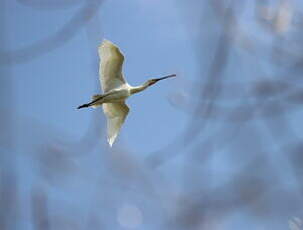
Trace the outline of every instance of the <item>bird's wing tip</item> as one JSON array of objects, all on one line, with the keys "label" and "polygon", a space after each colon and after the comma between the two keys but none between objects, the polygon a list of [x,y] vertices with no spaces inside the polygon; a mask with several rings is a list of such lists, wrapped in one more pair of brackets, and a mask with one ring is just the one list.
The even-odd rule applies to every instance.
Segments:
[{"label": "bird's wing tip", "polygon": [[116,138],[108,138],[108,143],[111,148],[114,142],[114,139]]},{"label": "bird's wing tip", "polygon": [[114,43],[112,42],[111,41],[104,38],[102,41],[101,45],[112,44]]},{"label": "bird's wing tip", "polygon": [[114,43],[106,39],[103,39],[101,43],[98,48],[101,49],[99,48],[106,47],[117,47]]}]

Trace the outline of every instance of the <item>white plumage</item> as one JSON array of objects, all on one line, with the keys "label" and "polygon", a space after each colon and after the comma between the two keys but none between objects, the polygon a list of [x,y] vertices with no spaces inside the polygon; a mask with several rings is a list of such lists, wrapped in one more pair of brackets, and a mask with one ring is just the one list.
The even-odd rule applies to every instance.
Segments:
[{"label": "white plumage", "polygon": [[[123,76],[122,71],[122,66],[124,61],[124,57],[119,48],[109,41],[104,40],[98,49],[100,59],[99,74],[100,83],[104,93],[108,92],[111,90],[117,89],[125,87],[126,82]],[[110,103],[103,103],[103,109],[105,114],[107,118],[108,140],[109,145],[112,146],[122,126],[129,111],[128,107],[123,100],[122,102]]]},{"label": "white plumage", "polygon": [[95,108],[101,105],[105,114],[107,118],[107,124],[108,142],[111,147],[113,144],[129,112],[129,107],[125,104],[125,100],[131,95],[143,91],[143,90],[161,80],[177,76],[174,74],[163,77],[149,80],[140,86],[134,87],[130,86],[123,77],[122,68],[124,60],[124,56],[116,45],[111,42],[107,40],[103,40],[101,44],[98,49],[100,59],[99,72],[99,77],[103,94],[98,95],[94,95],[90,103],[79,106],[78,109],[88,107],[93,107]]},{"label": "white plumage", "polygon": [[109,41],[108,40],[104,40],[101,44],[98,49],[99,57],[100,57],[99,76],[100,82],[104,93],[108,92],[111,90],[116,89],[122,87],[126,84],[126,82],[122,74],[122,66],[124,61],[124,57],[119,48]]}]

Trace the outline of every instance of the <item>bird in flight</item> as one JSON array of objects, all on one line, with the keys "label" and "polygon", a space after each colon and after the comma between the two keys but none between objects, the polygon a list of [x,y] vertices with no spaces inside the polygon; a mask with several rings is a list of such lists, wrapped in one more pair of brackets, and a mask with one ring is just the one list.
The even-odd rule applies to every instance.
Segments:
[{"label": "bird in flight", "polygon": [[104,40],[98,48],[99,58],[100,56],[99,77],[103,92],[104,93],[92,96],[92,101],[86,104],[79,106],[78,109],[90,107],[96,108],[102,105],[107,119],[108,141],[109,145],[112,146],[129,112],[129,107],[125,104],[125,100],[130,96],[136,93],[138,93],[144,90],[150,86],[162,80],[177,76],[173,74],[159,78],[150,79],[140,86],[130,86],[125,79],[122,72],[122,67],[124,59],[123,55],[117,46],[108,40]]}]

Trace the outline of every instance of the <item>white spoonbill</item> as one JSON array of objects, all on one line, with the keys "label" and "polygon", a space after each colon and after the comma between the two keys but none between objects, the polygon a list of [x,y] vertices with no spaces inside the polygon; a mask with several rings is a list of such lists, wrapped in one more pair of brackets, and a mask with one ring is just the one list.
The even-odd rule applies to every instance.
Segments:
[{"label": "white spoonbill", "polygon": [[143,84],[139,86],[134,87],[129,85],[124,78],[122,72],[122,67],[124,59],[123,55],[117,46],[111,42],[107,40],[103,40],[102,44],[98,48],[99,56],[101,60],[99,68],[99,77],[103,91],[103,94],[93,95],[91,103],[84,104],[78,107],[78,109],[89,107],[93,107],[95,108],[103,104],[103,109],[105,114],[107,118],[108,140],[109,145],[112,146],[118,134],[121,127],[124,122],[129,110],[128,106],[125,104],[125,100],[130,96],[136,93],[138,93],[144,90],[150,86],[161,80],[176,76],[175,74],[169,75],[164,77],[152,79],[147,81]]}]

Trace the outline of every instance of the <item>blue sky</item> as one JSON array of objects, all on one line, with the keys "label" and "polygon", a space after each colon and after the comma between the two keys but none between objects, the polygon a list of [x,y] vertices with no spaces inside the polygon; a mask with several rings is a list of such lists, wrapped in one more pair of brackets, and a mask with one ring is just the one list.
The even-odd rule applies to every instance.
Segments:
[{"label": "blue sky", "polygon": [[[138,1],[123,2],[113,1],[104,2],[93,23],[100,27],[100,35],[93,31],[91,36],[88,28],[83,28],[68,42],[62,46],[41,56],[29,62],[18,65],[14,68],[13,77],[16,87],[18,111],[50,125],[63,130],[76,139],[82,136],[89,123],[92,113],[100,113],[100,119],[104,120],[101,110],[93,110],[79,111],[75,110],[78,104],[88,101],[92,95],[100,91],[97,68],[98,57],[96,48],[103,38],[109,39],[118,45],[125,55],[124,73],[130,84],[135,85],[143,83],[146,79],[172,73],[177,73],[180,79],[164,82],[152,88],[140,95],[136,95],[128,101],[131,111],[119,139],[135,151],[145,152],[155,150],[174,138],[184,127],[186,115],[169,104],[168,99],[172,94],[178,92],[183,78],[193,78],[195,71],[194,51],[186,32],[186,27],[182,22],[182,16],[179,7],[172,1],[163,3],[160,11],[157,3],[146,3]],[[69,10],[44,11],[29,8],[16,4],[8,4],[19,16],[13,18],[11,24],[14,29],[10,31],[10,39],[11,49],[21,48],[56,32],[78,9],[74,7]],[[25,96],[28,103],[22,102]],[[100,139],[105,141],[104,134],[102,138],[100,133]],[[164,9],[170,8],[169,14]]]},{"label": "blue sky", "polygon": [[[204,196],[218,200],[234,200],[238,194],[231,189],[222,194],[220,188],[240,181],[253,191],[258,185],[273,180],[273,185],[267,193],[262,193],[256,202],[232,211],[217,223],[212,213],[206,213],[205,223],[201,220],[201,230],[211,226],[215,229],[285,229],[288,219],[299,212],[299,203],[302,199],[298,190],[299,184],[290,158],[282,152],[293,142],[299,142],[302,132],[297,124],[301,115],[299,111],[272,117],[260,116],[250,120],[245,112],[252,105],[257,107],[251,111],[258,113],[258,102],[254,96],[255,84],[275,80],[293,84],[293,82],[279,73],[287,69],[289,60],[273,65],[271,45],[278,39],[255,21],[254,2],[245,0],[235,8],[240,23],[238,28],[234,28],[226,38],[229,42],[226,65],[220,75],[224,78],[213,109],[224,112],[211,118],[204,115],[194,116],[197,102],[201,102],[201,96],[211,74],[212,64],[219,59],[216,55],[224,22],[214,12],[209,4],[198,1],[154,0],[94,0],[96,14],[84,25],[79,19],[77,29],[67,29],[85,5],[94,3],[80,0],[59,2],[32,0],[5,1],[2,4],[5,22],[4,33],[5,46],[0,48],[5,52],[11,51],[10,56],[0,59],[1,71],[9,77],[5,84],[11,87],[10,98],[2,103],[2,111],[11,111],[11,122],[2,123],[11,127],[14,137],[12,154],[3,152],[3,157],[16,168],[4,163],[3,168],[17,175],[19,203],[18,220],[15,229],[34,230],[31,198],[36,194],[46,194],[49,216],[54,223],[54,229],[61,229],[60,224],[72,223],[80,229],[129,229],[133,224],[139,229],[167,229],[167,225],[175,229],[182,229],[182,224],[176,224],[183,212],[199,203]],[[125,56],[123,71],[130,85],[138,85],[150,78],[176,73],[178,77],[162,82],[131,98],[127,102],[131,110],[117,140],[111,150],[106,142],[105,118],[101,109],[76,110],[77,106],[89,101],[92,95],[100,93],[97,47],[104,38],[118,45]],[[289,51],[299,55],[301,46],[286,37],[299,32],[291,25],[285,36]],[[206,123],[205,129],[198,134],[191,145],[184,145],[185,140],[192,137],[188,127],[200,129]],[[280,200],[290,211],[289,216],[283,216],[275,206]],[[262,206],[264,199],[270,203],[272,215],[262,220],[266,207]],[[154,169],[147,163],[148,159],[161,160],[165,163]],[[247,181],[240,177],[246,168],[254,168]],[[234,111],[238,111],[236,120],[228,120]],[[248,207],[259,210],[257,217]],[[302,5],[293,0],[300,10]],[[9,60],[13,61],[8,65],[2,65]],[[268,1],[269,6],[275,1]],[[268,100],[264,99],[265,108]]]}]

